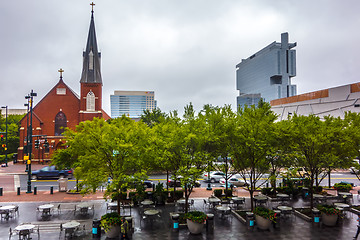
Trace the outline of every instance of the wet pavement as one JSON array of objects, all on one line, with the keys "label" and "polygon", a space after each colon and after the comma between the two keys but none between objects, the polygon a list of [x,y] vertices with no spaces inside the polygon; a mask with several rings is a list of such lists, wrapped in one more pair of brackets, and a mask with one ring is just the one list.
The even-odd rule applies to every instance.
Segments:
[{"label": "wet pavement", "polygon": [[[207,231],[205,227],[201,235],[194,235],[190,234],[186,227],[180,227],[179,233],[172,231],[172,222],[170,216],[170,212],[175,212],[178,210],[176,205],[155,206],[160,211],[160,215],[150,220],[140,216],[141,208],[137,207],[132,209],[131,214],[134,217],[135,229],[132,239],[195,239],[270,239],[298,239],[302,240],[309,239],[352,239],[355,234],[357,227],[356,215],[348,212],[338,225],[334,227],[318,226],[308,222],[298,217],[293,216],[289,218],[280,220],[280,227],[269,231],[265,231],[255,228],[250,230],[232,215],[224,219],[220,218],[219,214],[215,212],[214,225],[213,231]],[[106,204],[104,200],[92,200],[88,203],[95,205],[95,211],[94,215],[90,211],[88,215],[83,215],[78,212],[75,215],[72,207],[77,204],[76,202],[68,203],[59,203],[65,207],[59,214],[57,208],[58,202],[52,203],[55,207],[50,217],[45,219],[36,210],[39,205],[44,204],[44,202],[29,202],[11,203],[19,206],[19,215],[8,220],[2,219],[0,223],[0,239],[9,239],[9,229],[14,228],[22,223],[33,223],[37,224],[65,222],[71,220],[75,220],[80,222],[82,226],[86,226],[72,239],[92,239],[92,220],[101,217],[106,211]],[[43,231],[40,230],[40,239],[65,239],[64,233],[59,230]],[[206,208],[202,199],[195,199],[195,203],[193,209],[214,213],[212,209]],[[295,206],[305,206],[310,203],[301,200],[290,203]],[[38,239],[37,233],[32,233],[32,239]],[[245,209],[249,206],[249,199],[246,199]],[[129,215],[129,210],[127,209],[122,214]],[[354,196],[354,202],[358,203],[357,196]],[[105,235],[103,232],[101,239],[106,239]],[[12,239],[17,239],[19,236],[13,236]],[[10,205],[10,203],[3,204],[1,202],[0,205]]]}]

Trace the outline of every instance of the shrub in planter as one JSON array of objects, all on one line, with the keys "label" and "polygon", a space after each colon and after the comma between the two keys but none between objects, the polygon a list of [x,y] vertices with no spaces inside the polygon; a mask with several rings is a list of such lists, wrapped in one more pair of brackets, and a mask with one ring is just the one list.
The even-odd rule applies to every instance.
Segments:
[{"label": "shrub in planter", "polygon": [[187,219],[187,224],[189,231],[193,234],[199,234],[201,233],[205,222],[207,218],[207,216],[204,212],[196,211],[192,211],[185,214],[185,218]]},{"label": "shrub in planter", "polygon": [[324,225],[329,226],[335,226],[339,215],[341,214],[341,211],[337,209],[336,208],[336,207],[328,205],[318,205],[317,208],[321,213],[322,217],[322,221]]},{"label": "shrub in planter", "polygon": [[[270,196],[275,194],[274,193],[273,188],[267,187],[265,187],[261,189],[261,193],[264,195]],[[277,188],[277,189],[280,193],[279,188]]]},{"label": "shrub in planter", "polygon": [[110,231],[112,227],[119,227],[121,223],[121,216],[116,212],[111,212],[113,213],[108,213],[102,216],[101,217],[101,221],[100,226],[105,230],[103,231],[108,232]]},{"label": "shrub in planter", "polygon": [[184,191],[182,190],[176,190],[175,192],[173,191],[169,191],[170,193],[170,198],[175,199],[173,200],[177,200],[180,199],[184,197]]},{"label": "shrub in planter", "polygon": [[225,196],[228,197],[232,197],[232,190],[230,189],[227,190],[227,192],[225,188],[224,190]]},{"label": "shrub in planter", "polygon": [[335,189],[339,192],[349,192],[352,188],[351,184],[341,183],[335,183],[334,185],[334,189]]},{"label": "shrub in planter", "polygon": [[323,187],[321,186],[317,186],[319,187],[314,187],[314,192],[317,193],[321,193],[323,191]]},{"label": "shrub in planter", "polygon": [[256,215],[260,216],[273,222],[276,222],[276,213],[274,211],[264,207],[256,207],[253,212]]},{"label": "shrub in planter", "polygon": [[215,189],[214,191],[214,195],[219,198],[221,198],[222,194],[222,189]]}]

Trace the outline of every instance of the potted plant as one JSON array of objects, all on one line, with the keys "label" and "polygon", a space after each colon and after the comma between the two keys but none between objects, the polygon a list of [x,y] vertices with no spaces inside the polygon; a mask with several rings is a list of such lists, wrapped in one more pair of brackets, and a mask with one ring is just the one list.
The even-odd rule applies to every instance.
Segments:
[{"label": "potted plant", "polygon": [[258,227],[259,228],[263,230],[266,230],[270,228],[272,222],[276,223],[276,214],[274,211],[264,207],[256,207],[253,212],[255,215],[256,224]]},{"label": "potted plant", "polygon": [[351,184],[343,183],[335,183],[334,185],[334,189],[335,189],[339,192],[349,192],[352,188]]},{"label": "potted plant", "polygon": [[121,216],[116,212],[111,212],[113,213],[108,213],[102,216],[101,217],[101,222],[100,226],[104,229],[105,233],[108,238],[114,238],[118,236],[119,236],[120,232],[121,222]]},{"label": "potted plant", "polygon": [[338,218],[338,215],[341,214],[341,211],[334,206],[326,205],[318,205],[317,208],[321,213],[322,219],[323,224],[327,226],[335,226]]},{"label": "potted plant", "polygon": [[185,217],[187,221],[187,225],[190,232],[190,233],[195,234],[199,234],[202,232],[203,226],[207,218],[207,216],[204,212],[198,211],[192,211],[185,214]]}]

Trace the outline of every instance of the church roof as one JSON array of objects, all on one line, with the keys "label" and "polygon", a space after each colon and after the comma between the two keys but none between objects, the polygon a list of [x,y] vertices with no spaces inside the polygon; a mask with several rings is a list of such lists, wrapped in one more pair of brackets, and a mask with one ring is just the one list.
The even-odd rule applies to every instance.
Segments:
[{"label": "church roof", "polygon": [[92,9],[91,14],[91,18],[88,36],[87,42],[86,49],[83,53],[83,65],[82,74],[81,78],[80,83],[101,83],[102,85],[102,80],[100,66],[101,53],[98,50],[96,38],[95,26],[94,19],[94,12]]}]

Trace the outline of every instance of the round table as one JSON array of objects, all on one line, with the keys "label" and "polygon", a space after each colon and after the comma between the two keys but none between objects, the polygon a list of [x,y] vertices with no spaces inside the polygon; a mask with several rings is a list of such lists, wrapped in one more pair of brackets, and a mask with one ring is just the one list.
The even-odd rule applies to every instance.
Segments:
[{"label": "round table", "polygon": [[291,207],[285,206],[278,206],[277,208],[282,211],[290,211],[293,209]]},{"label": "round table", "polygon": [[209,196],[208,201],[214,209],[215,205],[219,204],[221,201],[219,198],[215,197],[210,197]]},{"label": "round table", "polygon": [[50,213],[51,209],[55,206],[52,204],[46,204],[38,206],[38,209],[42,211],[42,216],[50,216]]},{"label": "round table", "polygon": [[83,214],[87,214],[90,207],[92,207],[92,204],[85,202],[81,202],[83,203],[79,203],[76,207],[80,209],[80,213]]},{"label": "round table", "polygon": [[19,232],[19,240],[22,236],[23,238],[24,239],[31,239],[30,236],[30,234],[36,226],[32,224],[24,224],[20,225],[14,228],[14,230]]},{"label": "round table", "polygon": [[155,204],[154,203],[154,202],[150,200],[145,200],[141,202],[141,205],[147,206]]},{"label": "round table", "polygon": [[345,209],[350,207],[350,205],[343,203],[334,203],[334,206],[338,207],[343,208]]},{"label": "round table", "polygon": [[62,225],[63,228],[66,229],[74,229],[80,226],[80,223],[76,221],[71,221],[67,222],[63,224]]},{"label": "round table", "polygon": [[221,214],[220,218],[224,218],[226,213],[230,212],[231,208],[227,206],[219,205],[215,207],[217,211],[219,211]]},{"label": "round table", "polygon": [[148,216],[151,216],[159,214],[159,210],[154,209],[151,209],[144,211],[144,214]]},{"label": "round table", "polygon": [[287,194],[280,194],[282,193],[275,195],[280,198],[287,198],[290,196]]},{"label": "round table", "polygon": [[5,218],[7,221],[10,217],[10,212],[16,209],[16,206],[14,205],[7,205],[9,206],[4,206],[0,207],[0,210],[4,211],[5,212],[6,212]]}]

